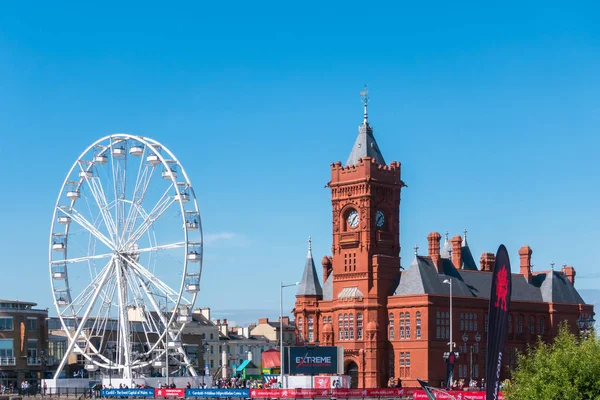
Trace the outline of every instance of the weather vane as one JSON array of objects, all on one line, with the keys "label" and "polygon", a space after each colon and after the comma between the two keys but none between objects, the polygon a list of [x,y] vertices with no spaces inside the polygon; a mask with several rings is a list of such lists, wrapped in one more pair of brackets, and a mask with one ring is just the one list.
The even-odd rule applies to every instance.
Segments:
[{"label": "weather vane", "polygon": [[368,118],[367,109],[369,100],[370,100],[368,96],[367,84],[365,84],[364,88],[365,89],[361,91],[360,94],[363,97],[362,102],[363,100],[364,110],[364,123],[367,123]]}]

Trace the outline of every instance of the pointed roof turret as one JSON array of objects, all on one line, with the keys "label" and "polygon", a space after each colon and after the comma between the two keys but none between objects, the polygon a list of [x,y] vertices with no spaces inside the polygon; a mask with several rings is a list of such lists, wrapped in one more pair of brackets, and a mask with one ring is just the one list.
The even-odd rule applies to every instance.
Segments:
[{"label": "pointed roof turret", "polygon": [[368,121],[368,103],[369,101],[367,87],[365,84],[365,90],[361,91],[361,95],[363,96],[364,116],[362,125],[359,126],[358,131],[358,136],[345,165],[348,166],[358,164],[360,158],[369,157],[373,158],[378,165],[385,165],[385,161],[374,137],[373,130]]},{"label": "pointed roof turret", "polygon": [[323,296],[323,291],[319,281],[313,258],[312,251],[312,242],[310,236],[308,242],[308,250],[306,262],[303,274],[302,279],[299,285],[296,296]]},{"label": "pointed roof turret", "polygon": [[462,264],[459,268],[466,270],[470,270],[477,271],[478,269],[477,264],[476,264],[471,251],[468,245],[467,240],[467,229],[464,229],[464,234],[462,242],[462,250],[461,248],[462,256]]},{"label": "pointed roof turret", "polygon": [[449,238],[449,234],[447,230],[445,233],[445,241],[441,251],[441,257],[447,259],[451,259],[452,247],[452,245],[448,238]]}]

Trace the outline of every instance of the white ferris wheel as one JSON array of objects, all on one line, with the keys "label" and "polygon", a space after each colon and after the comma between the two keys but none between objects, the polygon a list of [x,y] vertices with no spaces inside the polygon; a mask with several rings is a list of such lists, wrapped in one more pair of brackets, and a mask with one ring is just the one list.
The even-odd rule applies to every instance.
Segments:
[{"label": "white ferris wheel", "polygon": [[171,353],[183,371],[193,376],[197,374],[180,342],[184,325],[191,321],[191,313],[199,291],[202,266],[202,230],[197,200],[185,170],[171,151],[158,142],[149,138],[124,134],[113,134],[97,141],[87,148],[73,164],[62,186],[54,209],[50,237],[49,260],[50,278],[54,301],[62,327],[68,338],[68,348],[54,376],[59,377],[72,352],[85,357],[86,369],[93,371],[101,368],[126,380],[145,373]]}]

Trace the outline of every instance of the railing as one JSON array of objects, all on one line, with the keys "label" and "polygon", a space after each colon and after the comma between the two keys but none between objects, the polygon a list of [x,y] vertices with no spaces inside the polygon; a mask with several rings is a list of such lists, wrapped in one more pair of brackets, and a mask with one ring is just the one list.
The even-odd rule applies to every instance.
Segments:
[{"label": "railing", "polygon": [[28,357],[27,360],[27,365],[32,366],[36,366],[41,365],[41,359],[36,357]]},{"label": "railing", "polygon": [[16,358],[12,357],[1,357],[0,360],[0,366],[15,366],[16,364]]}]

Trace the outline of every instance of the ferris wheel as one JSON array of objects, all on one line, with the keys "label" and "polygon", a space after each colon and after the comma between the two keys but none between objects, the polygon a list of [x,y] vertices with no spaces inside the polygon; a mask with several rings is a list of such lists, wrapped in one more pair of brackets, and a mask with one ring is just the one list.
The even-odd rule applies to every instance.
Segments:
[{"label": "ferris wheel", "polygon": [[203,247],[200,215],[194,191],[182,165],[168,148],[151,138],[122,134],[113,134],[97,141],[88,147],[73,164],[60,190],[54,210],[50,234],[49,263],[51,287],[58,316],[69,343],[67,350],[55,374],[55,379],[59,377],[72,352],[85,357],[86,369],[93,371],[103,368],[128,380],[155,366],[170,355],[193,376],[198,375],[180,342],[184,326],[191,321],[192,311],[200,287]]}]

